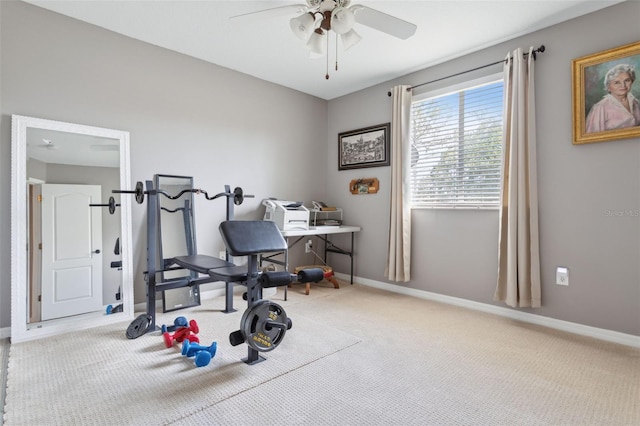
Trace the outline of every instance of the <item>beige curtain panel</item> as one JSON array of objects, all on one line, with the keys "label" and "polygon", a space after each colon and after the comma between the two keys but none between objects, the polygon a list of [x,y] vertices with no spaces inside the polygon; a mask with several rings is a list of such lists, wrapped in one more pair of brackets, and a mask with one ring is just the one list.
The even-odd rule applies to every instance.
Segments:
[{"label": "beige curtain panel", "polygon": [[391,281],[406,282],[410,281],[411,247],[411,216],[409,184],[409,173],[403,165],[410,164],[410,130],[411,96],[410,86],[401,85],[392,88],[392,100],[393,106],[391,128],[391,204],[387,263],[385,269],[384,276]]},{"label": "beige curtain panel", "polygon": [[533,47],[531,47],[526,60],[521,49],[516,50],[506,57],[504,69],[505,92],[504,101],[503,146],[500,220],[499,233],[498,279],[494,299],[513,307],[541,307],[540,265],[539,254],[536,145],[534,82],[534,62]]}]

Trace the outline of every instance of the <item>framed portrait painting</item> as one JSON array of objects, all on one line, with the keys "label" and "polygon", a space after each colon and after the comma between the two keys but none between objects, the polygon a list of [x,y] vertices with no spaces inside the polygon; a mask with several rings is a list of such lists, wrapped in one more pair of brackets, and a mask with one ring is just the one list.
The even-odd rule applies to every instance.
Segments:
[{"label": "framed portrait painting", "polygon": [[380,125],[339,133],[338,138],[338,144],[339,170],[343,170],[372,167],[385,166],[390,165],[390,123],[386,123]]},{"label": "framed portrait painting", "polygon": [[573,144],[582,144],[640,137],[640,84],[637,80],[637,73],[640,68],[640,41],[576,59],[572,61],[573,103]]}]

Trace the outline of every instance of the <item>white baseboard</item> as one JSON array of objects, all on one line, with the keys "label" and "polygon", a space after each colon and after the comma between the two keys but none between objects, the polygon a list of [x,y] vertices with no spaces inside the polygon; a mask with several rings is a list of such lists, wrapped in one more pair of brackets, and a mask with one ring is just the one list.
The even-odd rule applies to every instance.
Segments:
[{"label": "white baseboard", "polygon": [[[640,348],[640,336],[631,335],[614,331],[579,324],[515,310],[454,297],[421,290],[414,289],[354,276],[354,282],[364,285],[392,292],[476,310],[551,328],[628,346]],[[335,272],[336,277],[349,283],[350,275]]]},{"label": "white baseboard", "polygon": [[0,339],[9,338],[11,335],[11,329],[10,327],[6,327],[4,328],[0,328]]}]

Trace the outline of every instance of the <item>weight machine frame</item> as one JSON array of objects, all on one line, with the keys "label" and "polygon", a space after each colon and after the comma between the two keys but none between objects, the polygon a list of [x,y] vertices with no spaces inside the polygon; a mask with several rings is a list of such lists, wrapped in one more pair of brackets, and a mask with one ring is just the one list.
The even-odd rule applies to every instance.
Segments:
[{"label": "weight machine frame", "polygon": [[[155,189],[153,181],[145,180],[147,199],[147,268],[145,272],[146,280],[146,313],[150,320],[147,332],[158,330],[155,320],[156,316],[156,296],[158,292],[191,286],[197,288],[202,284],[219,281],[209,276],[199,276],[196,272],[190,271],[190,277],[182,277],[166,280],[158,280],[158,274],[169,271],[183,269],[182,267],[172,267],[170,260],[159,259],[158,252],[160,242],[160,229],[159,225],[160,205],[158,196],[160,192]],[[224,313],[229,313],[237,311],[233,307],[233,292],[234,282],[225,282],[225,308]],[[225,185],[226,205],[226,220],[234,220],[234,198],[229,185]],[[195,235],[191,245],[187,243],[188,255],[195,254]],[[225,260],[229,263],[229,255],[227,250]],[[195,222],[195,216],[191,219]]]}]

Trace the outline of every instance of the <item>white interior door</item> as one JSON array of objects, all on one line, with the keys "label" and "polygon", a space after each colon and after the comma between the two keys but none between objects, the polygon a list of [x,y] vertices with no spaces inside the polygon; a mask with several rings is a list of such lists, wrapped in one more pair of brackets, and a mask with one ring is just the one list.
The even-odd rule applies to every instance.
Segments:
[{"label": "white interior door", "polygon": [[90,208],[89,204],[101,204],[101,186],[95,185],[43,184],[42,189],[42,299],[41,308],[42,320],[46,320],[102,310],[102,208]]}]

